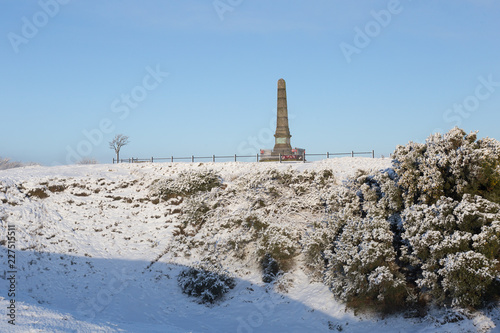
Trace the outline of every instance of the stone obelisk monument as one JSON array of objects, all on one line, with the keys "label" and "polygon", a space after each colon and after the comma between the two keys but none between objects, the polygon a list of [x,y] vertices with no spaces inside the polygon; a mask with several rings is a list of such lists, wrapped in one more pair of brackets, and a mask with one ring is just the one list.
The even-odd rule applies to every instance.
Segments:
[{"label": "stone obelisk monument", "polygon": [[305,161],[305,149],[297,148],[292,149],[290,141],[291,136],[289,128],[287,104],[286,84],[284,79],[278,79],[277,104],[277,120],[276,131],[274,135],[275,139],[274,150],[266,149],[261,149],[259,161],[263,162],[282,161]]},{"label": "stone obelisk monument", "polygon": [[291,138],[288,121],[287,99],[286,92],[286,84],[284,79],[278,79],[277,102],[277,125],[275,135],[275,143],[272,155],[280,155],[278,154],[286,155],[291,154],[292,148],[290,142],[290,138]]}]

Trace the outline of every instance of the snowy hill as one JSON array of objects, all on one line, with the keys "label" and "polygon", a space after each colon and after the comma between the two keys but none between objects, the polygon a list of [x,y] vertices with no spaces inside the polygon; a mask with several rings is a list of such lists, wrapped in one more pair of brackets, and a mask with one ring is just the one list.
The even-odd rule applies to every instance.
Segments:
[{"label": "snowy hill", "polygon": [[[443,331],[466,332],[492,332],[500,328],[500,311],[496,309],[473,312],[462,310],[432,310],[424,318],[406,318],[402,315],[383,317],[376,315],[356,314],[334,299],[327,287],[310,271],[300,246],[312,223],[324,218],[320,202],[322,192],[339,185],[358,170],[377,170],[391,167],[390,159],[340,158],[309,163],[287,164],[263,163],[157,163],[47,167],[36,166],[0,171],[0,212],[2,236],[0,295],[0,305],[4,312],[15,298],[15,327],[8,323],[9,317],[4,315],[0,322],[0,331],[39,332],[259,332],[426,332]],[[176,277],[187,267],[210,260],[219,262],[235,278],[236,286],[214,305],[199,304],[196,299],[183,294]],[[181,195],[161,192],[167,182],[175,182],[180,191],[189,192],[182,180],[196,182],[190,176],[210,172],[221,178],[222,185],[196,195]],[[289,266],[273,283],[264,283],[258,258],[263,252],[275,250]],[[15,266],[9,268],[7,246],[15,244]],[[15,296],[9,295],[12,273],[15,277]],[[7,233],[15,233],[15,242],[7,242]],[[265,224],[268,234],[264,235],[258,223]],[[260,188],[266,183],[265,194]],[[283,180],[274,187],[276,179]],[[265,237],[275,237],[271,242]]]}]

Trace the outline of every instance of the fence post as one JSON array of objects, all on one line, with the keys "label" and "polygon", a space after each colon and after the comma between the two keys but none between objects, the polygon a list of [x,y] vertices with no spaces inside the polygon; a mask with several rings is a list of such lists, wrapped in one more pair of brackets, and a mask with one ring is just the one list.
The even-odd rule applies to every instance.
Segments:
[{"label": "fence post", "polygon": [[303,155],[303,163],[307,162],[306,161],[306,157],[305,159],[306,156],[304,155],[306,155],[304,150]]},{"label": "fence post", "polygon": [[172,155],[171,158],[171,163],[173,163],[174,159]]},{"label": "fence post", "polygon": [[194,155],[192,155],[191,162],[194,162]]},{"label": "fence post", "polygon": [[329,152],[327,152],[326,154],[327,160],[329,157]]},{"label": "fence post", "polygon": [[375,158],[374,150],[372,150],[372,158]]},{"label": "fence post", "polygon": [[154,163],[154,159],[155,158],[151,157],[151,163]]},{"label": "fence post", "polygon": [[354,157],[354,151],[351,151],[351,157]]},{"label": "fence post", "polygon": [[113,164],[115,164],[115,160],[113,156]]},{"label": "fence post", "polygon": [[279,154],[279,163],[283,162],[282,161],[282,156],[280,152]]},{"label": "fence post", "polygon": [[235,153],[234,158],[234,162],[237,162],[237,156]]},{"label": "fence post", "polygon": [[213,162],[215,162],[215,155],[213,155],[212,158]]},{"label": "fence post", "polygon": [[256,157],[256,162],[259,162],[259,155],[257,152]]}]

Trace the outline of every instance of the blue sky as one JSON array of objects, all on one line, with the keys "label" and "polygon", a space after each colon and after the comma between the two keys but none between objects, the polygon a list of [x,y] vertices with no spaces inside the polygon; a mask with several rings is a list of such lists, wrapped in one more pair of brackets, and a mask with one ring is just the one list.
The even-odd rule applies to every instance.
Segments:
[{"label": "blue sky", "polygon": [[1,0],[0,23],[0,156],[26,162],[32,161],[47,165],[72,163],[79,158],[90,157],[109,164],[114,155],[107,144],[116,133],[130,136],[130,144],[122,148],[122,157],[167,157],[171,156],[253,154],[260,148],[272,148],[278,78],[286,79],[292,144],[313,153],[375,150],[377,156],[390,154],[398,144],[422,140],[435,131],[447,131],[456,125],[468,131],[479,130],[479,136],[500,137],[500,2],[492,0],[399,1],[281,0],[153,0],[149,1],[121,0],[45,0],[35,1]]}]

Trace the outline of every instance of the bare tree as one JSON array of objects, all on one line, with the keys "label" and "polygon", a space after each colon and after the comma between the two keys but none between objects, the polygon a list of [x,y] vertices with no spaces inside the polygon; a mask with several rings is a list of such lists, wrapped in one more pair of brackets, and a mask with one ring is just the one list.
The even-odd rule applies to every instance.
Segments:
[{"label": "bare tree", "polygon": [[119,155],[121,147],[122,147],[128,144],[129,143],[128,138],[129,137],[121,134],[117,134],[111,142],[109,142],[110,148],[114,150],[116,154],[117,158],[117,163],[119,163]]}]

